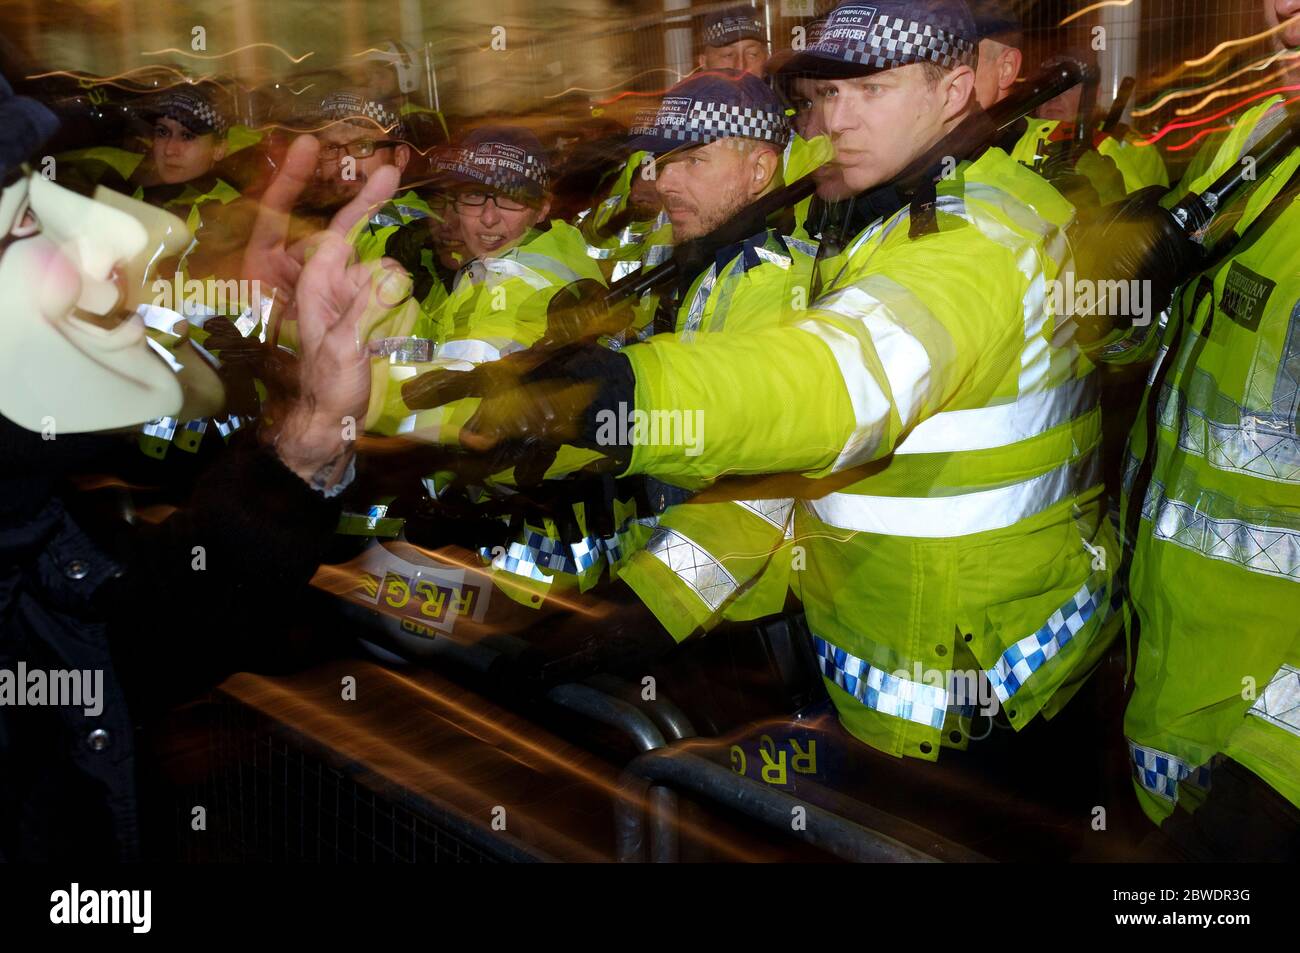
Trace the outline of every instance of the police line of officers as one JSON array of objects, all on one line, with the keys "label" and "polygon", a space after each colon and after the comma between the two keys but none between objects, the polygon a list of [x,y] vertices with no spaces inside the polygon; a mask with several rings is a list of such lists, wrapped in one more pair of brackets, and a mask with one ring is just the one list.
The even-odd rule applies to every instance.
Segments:
[{"label": "police line of officers", "polygon": [[[1020,25],[999,4],[946,0],[884,0],[839,5],[798,50],[770,58],[750,7],[708,17],[699,66],[641,117],[586,208],[568,221],[552,216],[554,157],[522,126],[481,125],[433,153],[426,172],[351,234],[360,259],[396,258],[413,277],[414,293],[367,328],[374,380],[367,431],[493,451],[497,472],[459,479],[452,464],[425,477],[430,498],[450,489],[495,515],[493,500],[512,500],[503,546],[480,547],[497,589],[526,607],[616,584],[630,588],[674,641],[782,612],[792,595],[803,608],[827,689],[845,729],[887,754],[930,760],[968,744],[972,710],[920,672],[979,670],[1016,730],[1065,706],[1128,626],[1138,634],[1125,727],[1137,798],[1155,823],[1205,800],[1218,770],[1271,790],[1285,828],[1300,804],[1300,436],[1295,429],[1300,392],[1300,214],[1295,177],[1300,151],[1261,172],[1209,268],[1184,276],[1168,313],[1090,348],[1052,290],[1073,279],[1075,223],[1097,209],[1141,192],[1166,205],[1205,189],[1291,114],[1280,95],[1259,101],[1204,147],[1173,190],[1159,151],[1120,127],[1075,136],[1078,90],[986,140],[938,158],[932,152],[1015,92],[1026,71]],[[431,371],[458,373],[500,362],[542,340],[567,295],[644,274],[774,192],[811,173],[818,192],[748,233],[680,257],[691,266],[627,308],[620,329],[579,345],[493,391],[432,406],[408,401],[403,385]],[[215,96],[199,87],[174,89],[152,102],[154,182],[139,194],[183,214],[198,239],[181,266],[197,280],[221,273],[206,234],[237,227],[220,213],[239,196],[217,173],[236,151],[258,146],[229,123]],[[404,133],[413,108],[362,86],[331,91],[318,102],[318,169],[298,211],[325,213],[349,200],[381,165],[410,169],[419,157]],[[1108,495],[1099,389],[1107,360],[1150,366],[1150,381]],[[385,501],[353,499],[340,532],[383,538],[402,534]],[[517,499],[542,490],[510,468],[548,446],[538,474],[565,505],[521,514]],[[145,427],[157,456],[195,424],[157,420]],[[1274,23],[1293,14],[1284,0],[1261,0]],[[1077,770],[1084,752],[1060,752],[1055,771]],[[215,310],[210,301],[191,309],[196,326]]]}]

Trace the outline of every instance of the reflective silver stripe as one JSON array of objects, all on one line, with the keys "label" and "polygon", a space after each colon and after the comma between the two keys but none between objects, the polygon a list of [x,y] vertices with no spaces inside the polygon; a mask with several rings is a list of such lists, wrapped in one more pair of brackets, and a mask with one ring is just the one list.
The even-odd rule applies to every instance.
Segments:
[{"label": "reflective silver stripe", "polygon": [[[763,261],[785,270],[789,269],[793,263],[792,259],[788,256],[761,246],[753,246],[754,253]],[[741,260],[743,264],[743,258]]]},{"label": "reflective silver stripe", "polygon": [[705,305],[717,281],[717,264],[711,264],[701,281],[689,304],[685,321],[679,331],[685,335],[692,336],[699,328],[702,318]]},{"label": "reflective silver stripe", "polygon": [[[458,275],[457,286],[461,276],[475,284],[482,284],[492,276],[503,278],[518,278],[537,291],[556,285],[556,281],[533,270],[516,258],[512,257],[477,259],[465,266]],[[544,256],[534,255],[530,257],[546,264],[552,261]]]},{"label": "reflective silver stripe", "polygon": [[[982,183],[972,183],[965,188],[961,198],[951,196],[949,207],[941,198],[939,208],[968,220],[977,227],[983,236],[1015,253],[1018,269],[1028,282],[1023,301],[1025,344],[1021,354],[1020,394],[1025,394],[1049,387],[1055,362],[1059,367],[1062,348],[1053,348],[1044,332],[1050,317],[1047,301],[1046,275],[1043,258],[1048,258],[1055,264],[1058,277],[1070,267],[1071,255],[1069,245],[1061,228],[1038,215],[1033,209],[1002,190]],[[977,204],[991,205],[1022,231],[1010,227],[988,214],[972,214],[966,204],[967,198]],[[1072,339],[1066,349],[1072,366],[1078,356]]]},{"label": "reflective silver stripe", "polygon": [[1086,413],[1098,404],[1094,375],[1073,380],[1060,387],[1027,395],[1008,403],[981,408],[944,412],[922,421],[895,449],[896,454],[938,453],[988,449],[1007,446],[1041,435]]},{"label": "reflective silver stripe", "polygon": [[647,268],[656,266],[666,261],[672,256],[673,246],[669,244],[655,245],[649,247],[642,256],[644,263]]},{"label": "reflective silver stripe", "polygon": [[1147,386],[1153,385],[1163,363],[1169,352],[1169,346],[1162,344],[1159,348],[1157,353],[1153,361],[1152,367],[1147,376]]},{"label": "reflective silver stripe", "polygon": [[1283,424],[1280,433],[1274,420],[1255,417],[1247,408],[1238,408],[1238,420],[1245,423],[1230,424],[1211,420],[1206,413],[1183,405],[1182,395],[1166,387],[1158,410],[1161,427],[1168,430],[1178,426],[1178,445],[1181,450],[1204,459],[1216,469],[1283,483],[1300,483],[1300,438],[1292,432],[1290,423]]},{"label": "reflective silver stripe", "polygon": [[495,344],[485,340],[473,339],[456,339],[444,342],[437,350],[437,357],[449,360],[455,360],[478,364],[495,361],[508,354],[525,349],[525,345],[519,342],[503,339]]},{"label": "reflective silver stripe", "polygon": [[1235,519],[1215,519],[1204,513],[1205,494],[1198,494],[1198,506],[1169,497],[1163,484],[1153,481],[1144,503],[1142,518],[1152,521],[1152,539],[1169,542],[1212,559],[1232,563],[1248,571],[1300,582],[1300,530],[1247,522]]},{"label": "reflective silver stripe", "polygon": [[[579,274],[567,265],[556,259],[533,252],[521,251],[514,251],[513,260],[519,264],[534,271],[542,270],[551,272],[559,282],[566,283],[576,281],[580,278]],[[548,285],[557,283],[554,279],[546,281]]]},{"label": "reflective silver stripe", "polygon": [[787,247],[800,252],[811,257],[816,257],[819,245],[815,242],[811,242],[796,238],[792,236],[782,236],[782,240]]},{"label": "reflective silver stripe", "polygon": [[1266,107],[1264,113],[1248,135],[1240,153],[1238,157],[1238,161],[1245,157],[1260,141],[1277,127],[1287,116],[1286,110],[1280,107],[1284,104],[1280,100],[1271,106]]},{"label": "reflective silver stripe", "polygon": [[146,335],[145,340],[146,345],[155,353],[162,358],[174,374],[183,371],[183,366],[175,357],[170,350],[151,337]]},{"label": "reflective silver stripe", "polygon": [[637,260],[625,260],[616,262],[611,274],[611,282],[616,281],[639,270],[642,266],[641,262]]},{"label": "reflective silver stripe", "polygon": [[1284,663],[1246,714],[1257,717],[1300,738],[1300,669]]},{"label": "reflective silver stripe", "polygon": [[[863,334],[855,338],[856,346],[848,349],[831,344],[854,406],[857,425],[848,445],[843,449],[835,465],[835,470],[863,462],[879,443],[881,426],[887,422],[890,403],[896,408],[905,430],[913,424],[925,399],[932,370],[931,354],[913,330],[918,324],[941,340],[948,339],[947,333],[922,302],[906,288],[881,275],[872,275],[863,281],[822,297],[816,307],[861,323]],[[864,358],[865,335],[884,370],[891,393],[886,398]],[[824,337],[822,322],[804,321],[796,325]],[[858,413],[860,399],[867,413]],[[883,404],[883,412],[876,412]]]},{"label": "reflective silver stripe", "polygon": [[733,501],[738,505],[748,510],[782,532],[786,538],[792,538],[792,523],[791,516],[795,501],[791,498],[783,499],[757,500],[739,500]]},{"label": "reflective silver stripe", "polygon": [[1178,441],[1180,449],[1205,459],[1214,468],[1276,482],[1292,484],[1300,482],[1300,437],[1296,431],[1296,415],[1300,405],[1300,302],[1293,308],[1282,353],[1275,366],[1265,360],[1257,361],[1246,384],[1246,392],[1263,405],[1259,407],[1245,407],[1220,391],[1215,377],[1200,369],[1193,370],[1183,393],[1166,386],[1161,392],[1157,418],[1164,429],[1179,428]]},{"label": "reflective silver stripe", "polygon": [[173,330],[177,324],[187,321],[186,317],[176,311],[152,305],[142,304],[137,308],[137,312],[145,323],[146,327],[169,334],[174,334]]},{"label": "reflective silver stripe", "polygon": [[1064,465],[1027,481],[1000,488],[974,491],[952,496],[923,498],[871,496],[845,493],[833,493],[805,503],[822,522],[837,528],[885,535],[924,538],[952,538],[1009,527],[1077,495],[1099,482],[1098,456],[1094,453],[1083,460]]},{"label": "reflective silver stripe", "polygon": [[910,216],[910,207],[905,207],[887,221],[882,218],[868,226],[848,248],[845,253],[845,259],[849,260],[869,241],[878,236],[882,243],[902,222],[909,220]]},{"label": "reflective silver stripe", "polygon": [[702,600],[711,611],[716,611],[738,588],[737,582],[721,563],[705,550],[677,531],[661,526],[656,528],[646,546],[646,550],[663,563]]},{"label": "reflective silver stripe", "polygon": [[[717,291],[717,295],[708,330],[713,333],[724,330],[727,316],[730,310],[731,301],[739,279],[743,277],[746,271],[744,253],[733,259],[722,276],[721,284]],[[754,249],[759,255],[768,254],[763,248]],[[692,334],[684,334],[683,339],[691,340]],[[788,267],[789,261],[782,256]]]},{"label": "reflective silver stripe", "polygon": [[632,546],[630,540],[634,530],[644,527],[652,529],[658,525],[658,516],[650,516],[649,517],[629,518],[613,535],[605,537],[601,540],[601,545],[609,565],[614,566],[637,548]]},{"label": "reflective silver stripe", "polygon": [[430,339],[414,337],[391,337],[370,341],[367,346],[371,358],[386,358],[395,363],[418,363],[431,361],[433,353],[433,343]]},{"label": "reflective silver stripe", "polygon": [[585,249],[588,257],[598,260],[602,260],[610,258],[616,253],[617,249],[613,247],[605,248],[588,244]]},{"label": "reflective silver stripe", "polygon": [[872,374],[868,372],[862,358],[861,341],[856,335],[821,322],[804,321],[794,325],[819,338],[830,349],[839,369],[854,412],[855,428],[848,442],[837,457],[833,469],[838,470],[853,466],[855,462],[872,459],[879,445],[885,423],[888,419],[891,403]]}]

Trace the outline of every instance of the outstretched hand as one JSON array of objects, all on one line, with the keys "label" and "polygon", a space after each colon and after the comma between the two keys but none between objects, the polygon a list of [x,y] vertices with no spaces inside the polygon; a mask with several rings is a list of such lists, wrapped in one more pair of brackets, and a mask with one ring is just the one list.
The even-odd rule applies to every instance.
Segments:
[{"label": "outstretched hand", "polygon": [[312,135],[299,135],[290,146],[279,169],[264,193],[244,254],[241,274],[246,280],[259,282],[264,295],[271,298],[285,321],[296,319],[296,291],[309,248],[329,232],[345,239],[354,226],[395,194],[401,174],[395,166],[385,166],[370,176],[357,196],[335,214],[325,231],[290,244],[290,228],[293,209],[315,174],[320,145]]},{"label": "outstretched hand", "polygon": [[401,302],[410,294],[411,278],[390,259],[358,264],[347,238],[352,227],[393,195],[401,175],[393,165],[373,173],[357,197],[336,214],[327,228],[294,245],[287,245],[291,210],[312,176],[320,144],[311,136],[301,136],[291,145],[281,169],[268,188],[244,258],[244,275],[270,288],[298,326],[299,388],[276,431],[275,447],[284,463],[315,487],[328,489],[341,480],[351,459],[359,421],[364,418],[369,399],[370,371],[368,356],[357,330]]}]

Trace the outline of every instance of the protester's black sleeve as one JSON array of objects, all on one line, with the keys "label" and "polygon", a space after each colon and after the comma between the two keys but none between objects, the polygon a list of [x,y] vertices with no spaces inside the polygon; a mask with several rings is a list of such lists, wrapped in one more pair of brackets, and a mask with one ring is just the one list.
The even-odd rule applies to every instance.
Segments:
[{"label": "protester's black sleeve", "polygon": [[280,667],[292,636],[310,616],[308,583],[320,564],[338,519],[340,505],[314,490],[280,461],[273,451],[250,437],[229,447],[200,478],[188,504],[157,525],[138,524],[113,547],[121,575],[107,581],[96,593],[95,608],[109,622],[114,659],[131,697],[174,702],[213,685],[231,671]]}]

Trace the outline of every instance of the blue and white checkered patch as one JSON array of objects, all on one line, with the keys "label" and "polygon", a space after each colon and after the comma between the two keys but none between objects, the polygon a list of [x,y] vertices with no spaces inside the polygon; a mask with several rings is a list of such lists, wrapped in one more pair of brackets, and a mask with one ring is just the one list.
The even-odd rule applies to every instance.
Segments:
[{"label": "blue and white checkered patch", "polygon": [[243,419],[237,415],[230,415],[224,418],[214,418],[214,423],[220,436],[224,439],[228,439],[232,434],[243,426]]},{"label": "blue and white checkered patch", "polygon": [[1185,761],[1169,753],[1147,746],[1141,746],[1129,739],[1129,746],[1135,774],[1141,786],[1153,794],[1176,803],[1178,784],[1186,780],[1207,790],[1210,786],[1211,773],[1209,764],[1194,769]]},{"label": "blue and white checkered patch", "polygon": [[813,641],[822,674],[865,706],[881,713],[938,729],[942,728],[948,706],[948,694],[945,689],[891,675],[815,635]]},{"label": "blue and white checkered patch", "polygon": [[1003,653],[994,666],[985,672],[1000,702],[1004,704],[1019,691],[1031,675],[1059,653],[1105,604],[1106,587],[1095,593],[1085,583],[1076,594],[1051,616],[1039,630],[1015,643]]},{"label": "blue and white checkered patch", "polygon": [[147,422],[141,426],[142,432],[146,435],[166,441],[172,440],[179,426],[179,421],[173,417],[162,417]]}]

